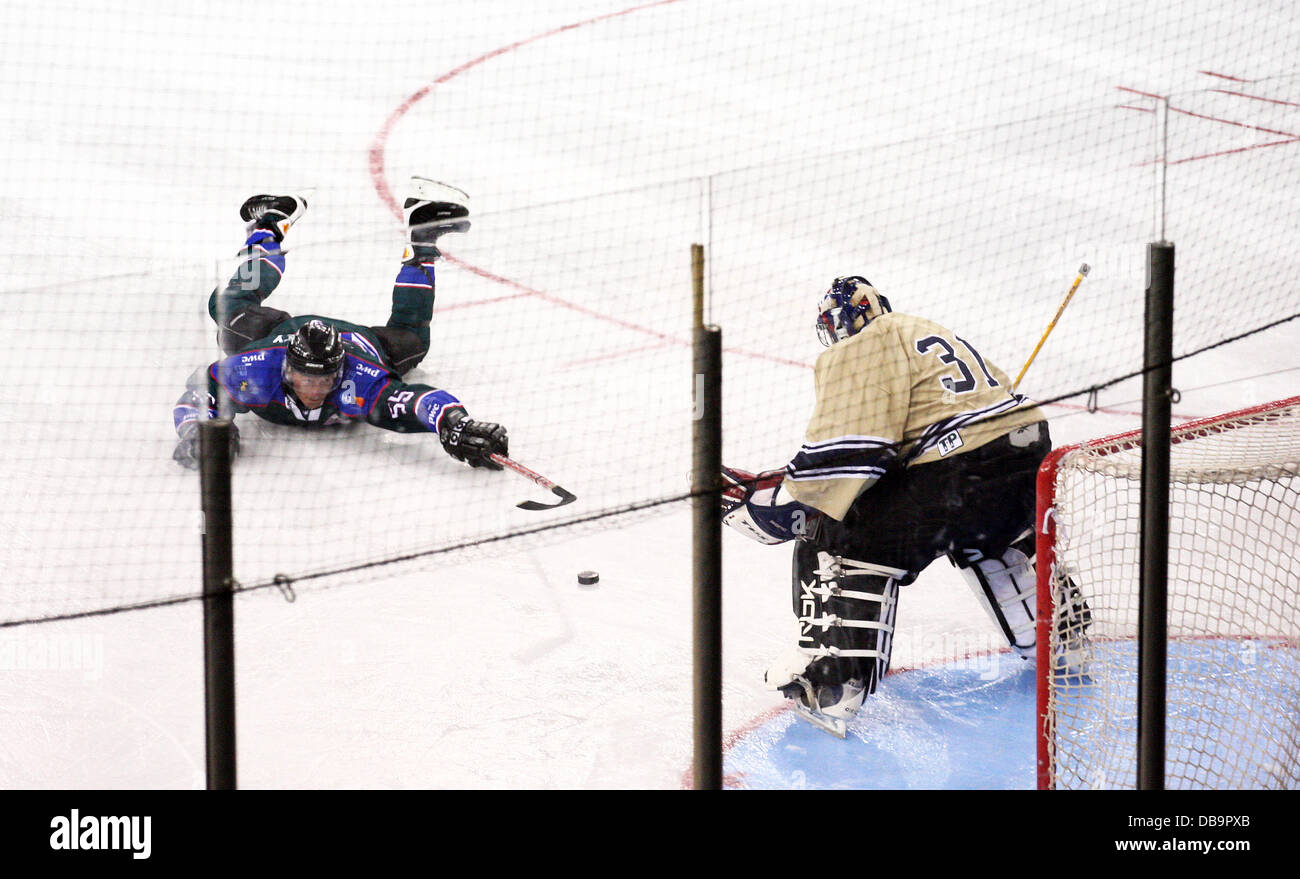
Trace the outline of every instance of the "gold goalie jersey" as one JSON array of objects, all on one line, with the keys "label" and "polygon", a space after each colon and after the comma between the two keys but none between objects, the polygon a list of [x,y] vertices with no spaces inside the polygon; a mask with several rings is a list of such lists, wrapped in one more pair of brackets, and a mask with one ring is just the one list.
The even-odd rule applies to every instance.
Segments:
[{"label": "gold goalie jersey", "polygon": [[856,498],[891,467],[921,465],[971,451],[1021,426],[1042,420],[1044,416],[1031,400],[1012,391],[1007,375],[952,331],[932,321],[901,313],[885,313],[871,320],[860,332],[831,346],[818,359],[815,370],[816,404],[803,446],[787,467],[783,487],[796,499],[835,518],[843,519]]}]

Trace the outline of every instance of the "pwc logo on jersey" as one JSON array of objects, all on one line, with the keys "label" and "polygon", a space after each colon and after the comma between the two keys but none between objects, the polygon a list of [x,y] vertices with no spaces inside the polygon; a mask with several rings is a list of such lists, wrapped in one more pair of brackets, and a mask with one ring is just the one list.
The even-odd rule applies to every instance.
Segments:
[{"label": "pwc logo on jersey", "polygon": [[353,361],[354,368],[359,372],[372,377],[378,377],[383,374],[383,370],[373,367],[368,366],[363,363]]},{"label": "pwc logo on jersey", "polygon": [[267,351],[261,351],[254,354],[242,355],[240,361],[241,365],[255,363],[265,361],[267,357]]}]

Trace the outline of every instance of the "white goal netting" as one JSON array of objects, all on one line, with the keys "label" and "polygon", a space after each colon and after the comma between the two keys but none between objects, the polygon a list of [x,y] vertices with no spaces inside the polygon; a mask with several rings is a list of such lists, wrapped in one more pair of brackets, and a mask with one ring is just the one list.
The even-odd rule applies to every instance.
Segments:
[{"label": "white goal netting", "polygon": [[[1171,450],[1166,751],[1167,788],[1280,789],[1300,788],[1300,558],[1300,397],[1175,428]],[[1040,513],[1049,505],[1055,526],[1054,559],[1039,559],[1053,597],[1074,586],[1088,604],[1089,623],[1068,614],[1067,601],[1043,617],[1052,660],[1045,674],[1041,783],[1056,788],[1134,788],[1136,773],[1141,447],[1139,435],[1127,434],[1065,450],[1058,462],[1051,498],[1040,493]]]}]

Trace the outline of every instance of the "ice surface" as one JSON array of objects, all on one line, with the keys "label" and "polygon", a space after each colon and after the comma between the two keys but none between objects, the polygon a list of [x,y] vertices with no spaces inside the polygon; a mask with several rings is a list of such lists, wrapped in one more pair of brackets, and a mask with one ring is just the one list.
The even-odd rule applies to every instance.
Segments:
[{"label": "ice surface", "polygon": [[[149,15],[69,2],[6,8],[0,56],[5,343],[0,475],[15,501],[0,512],[7,605],[37,614],[194,591],[199,574],[195,481],[171,464],[170,408],[188,371],[213,357],[203,299],[239,241],[234,209],[249,192],[314,184],[321,194],[298,229],[278,307],[381,322],[401,234],[382,190],[417,172],[451,180],[475,196],[475,226],[440,269],[434,351],[420,376],[462,393],[474,413],[509,424],[517,458],[580,495],[573,515],[686,489],[690,365],[684,360],[686,244],[711,243],[712,319],[728,330],[727,456],[736,466],[775,467],[797,447],[812,400],[808,367],[819,351],[807,318],[815,293],[847,265],[889,288],[897,308],[969,315],[962,331],[1008,371],[1019,366],[1084,258],[1095,266],[1070,317],[1085,321],[1124,290],[1128,329],[1105,339],[1077,337],[1066,319],[1035,368],[1045,390],[1064,390],[1093,355],[1131,365],[1140,339],[1141,242],[1156,232],[1152,105],[1117,85],[1163,95],[1254,79],[1249,130],[1186,117],[1178,156],[1251,148],[1172,167],[1171,237],[1190,253],[1185,278],[1233,324],[1241,294],[1225,278],[1248,272],[1272,300],[1295,298],[1293,255],[1272,248],[1297,183],[1282,132],[1295,132],[1296,23],[1262,4],[1184,4],[1162,37],[1150,30],[1159,4],[872,4],[773,4],[677,2],[630,10],[629,0],[492,3],[275,4],[199,4]],[[581,530],[301,590],[294,604],[262,591],[237,601],[240,784],[245,787],[678,787],[691,755],[689,513],[676,507],[613,529]],[[198,788],[203,782],[201,616],[194,604],[0,631],[0,786]],[[457,468],[428,438],[346,434],[308,439],[245,418],[240,501],[293,500],[327,478],[342,510],[384,504],[367,487],[397,480],[417,495],[401,522],[361,530],[353,546],[294,517],[237,516],[236,568],[246,580],[448,543],[539,521],[513,504],[538,492],[524,480]],[[728,535],[725,544],[725,729],[736,734],[780,704],[761,674],[788,637],[788,553]],[[1176,365],[1180,417],[1198,416],[1293,394],[1300,335],[1293,324]],[[997,637],[955,571],[939,562],[902,593],[894,664],[906,668],[997,649]],[[1057,444],[1136,427],[1140,388],[1132,380],[1106,391],[1095,414],[1076,400],[1050,410]],[[955,750],[901,738],[911,786],[941,786]],[[522,359],[509,326],[556,330],[557,344]],[[817,771],[828,786],[873,782],[831,756]],[[646,292],[609,321],[606,294],[621,280]],[[984,291],[1024,289],[1023,308],[981,308]],[[907,710],[902,679],[885,681],[878,710]],[[1224,190],[1249,192],[1238,217],[1225,205]],[[575,574],[599,570],[599,586],[579,589]],[[1118,179],[1099,174],[1131,152]],[[851,150],[879,146],[867,168]]]}]

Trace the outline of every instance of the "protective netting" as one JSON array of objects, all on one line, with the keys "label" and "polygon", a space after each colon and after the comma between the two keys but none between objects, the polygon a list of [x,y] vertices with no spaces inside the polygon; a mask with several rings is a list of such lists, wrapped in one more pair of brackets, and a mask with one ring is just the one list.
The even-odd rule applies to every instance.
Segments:
[{"label": "protective netting", "polygon": [[[1294,788],[1300,785],[1300,563],[1294,552],[1300,540],[1300,397],[1268,406],[1190,424],[1173,431],[1169,544],[1166,784],[1168,788]],[[1050,624],[1052,665],[1044,673],[1050,686],[1046,733],[1051,759],[1051,783],[1058,788],[1135,787],[1137,644],[1139,601],[1140,437],[1127,435],[1066,451],[1057,466],[1054,495],[1048,499],[1056,525],[1052,595],[1073,585],[1088,605],[1092,621],[1085,625],[1065,601],[1057,601]]]},{"label": "protective netting", "polygon": [[814,303],[834,276],[864,273],[902,310],[949,325],[1012,376],[1024,361],[1082,261],[1094,270],[1020,390],[1037,399],[1086,391],[1138,369],[1144,244],[1162,233],[1179,244],[1178,355],[1296,315],[1299,179],[1293,168],[1300,25],[1265,4],[1240,8],[1226,26],[1199,4],[1173,17],[1162,4],[996,7],[953,3],[875,4],[580,0],[560,4],[384,2],[365,9],[285,1],[270,15],[257,3],[190,4],[184,15],[102,12],[71,0],[8,10],[0,44],[5,163],[0,169],[6,393],[0,429],[4,590],[0,622],[41,619],[195,596],[199,592],[197,480],[172,462],[171,408],[191,371],[217,358],[205,297],[227,277],[242,236],[235,209],[251,193],[316,186],[319,195],[287,241],[288,274],[268,306],[381,325],[403,242],[399,207],[406,178],[419,173],[460,185],[473,196],[472,231],[445,240],[429,356],[412,378],[457,393],[473,416],[508,426],[513,457],[578,495],[575,505],[531,516],[514,504],[547,493],[512,475],[471,471],[445,457],[435,439],[358,428],[310,435],[244,415],[236,484],[236,579],[245,586],[317,576],[347,583],[399,564],[438,566],[438,553],[484,551],[567,524],[612,523],[634,511],[678,511],[688,488],[691,397],[689,244],[706,244],[708,319],[724,328],[726,461],[754,469],[782,466],[798,448],[813,401]]}]

